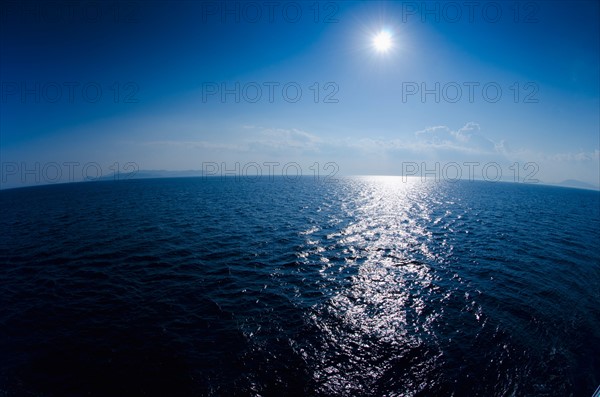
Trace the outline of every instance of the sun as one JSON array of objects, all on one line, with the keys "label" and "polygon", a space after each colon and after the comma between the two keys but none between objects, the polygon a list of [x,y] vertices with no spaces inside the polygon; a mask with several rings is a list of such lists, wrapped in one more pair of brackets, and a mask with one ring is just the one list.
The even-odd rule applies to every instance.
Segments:
[{"label": "sun", "polygon": [[392,35],[386,31],[382,31],[376,35],[373,39],[373,45],[375,49],[379,52],[385,53],[390,50],[393,44]]}]

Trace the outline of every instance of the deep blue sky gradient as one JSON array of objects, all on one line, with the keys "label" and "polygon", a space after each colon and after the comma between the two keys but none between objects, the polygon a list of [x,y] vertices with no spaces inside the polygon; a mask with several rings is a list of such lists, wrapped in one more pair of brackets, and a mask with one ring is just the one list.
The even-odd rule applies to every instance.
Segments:
[{"label": "deep blue sky gradient", "polygon": [[[36,162],[93,161],[103,165],[133,161],[143,169],[201,169],[203,161],[231,162],[265,161],[338,162],[342,174],[400,174],[403,162],[495,161],[503,164],[536,162],[540,167],[539,178],[550,183],[572,178],[599,185],[599,7],[597,1],[501,2],[502,17],[493,23],[480,12],[489,2],[478,2],[473,21],[469,21],[467,2],[454,2],[463,14],[459,22],[453,22],[441,12],[448,2],[320,2],[318,22],[314,22],[314,2],[297,2],[303,13],[298,23],[288,22],[280,10],[290,2],[280,1],[270,24],[264,2],[255,2],[263,12],[260,22],[252,23],[243,17],[207,15],[206,10],[225,7],[223,2],[170,2],[102,3],[102,16],[86,20],[83,9],[93,10],[91,3],[81,3],[70,17],[66,3],[57,2],[58,18],[44,16],[45,3],[10,3],[2,6],[0,71],[3,91],[0,106],[0,161],[32,164]],[[275,82],[300,84],[304,94],[298,103],[285,102],[278,88],[273,103],[268,102],[265,90],[258,103],[235,102],[230,94],[223,103],[218,95],[202,100],[206,84],[236,84]],[[432,89],[437,81],[442,85],[452,82],[496,83],[504,89],[501,101],[490,103],[477,93],[472,104],[464,97],[455,103],[417,95],[402,100],[405,83],[425,84]],[[102,98],[95,103],[85,100],[77,87],[72,104],[63,89],[61,100],[53,103],[27,95],[23,104],[21,94],[8,95],[8,86],[17,82],[30,88],[51,82],[98,83],[102,88]],[[378,54],[371,45],[373,35],[384,28],[393,33],[395,46],[388,54]],[[335,103],[323,103],[324,85],[332,81],[338,89]],[[537,103],[523,103],[526,83],[535,85]],[[316,104],[308,87],[318,81],[321,96]],[[126,88],[137,87],[134,103],[125,103]],[[508,87],[520,83],[519,102],[515,102]],[[118,82],[121,92],[116,103],[109,87]],[[438,16],[423,13],[423,6],[441,10]],[[242,7],[249,2],[229,2],[229,8]],[[521,12],[515,22],[514,6]],[[334,21],[323,21],[329,13]]]}]

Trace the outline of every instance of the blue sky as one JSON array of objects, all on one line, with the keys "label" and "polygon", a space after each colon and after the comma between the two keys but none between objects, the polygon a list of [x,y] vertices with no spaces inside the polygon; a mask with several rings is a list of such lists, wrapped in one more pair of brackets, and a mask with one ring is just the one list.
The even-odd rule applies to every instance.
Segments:
[{"label": "blue sky", "polygon": [[[441,173],[446,164],[477,163],[474,176],[479,179],[485,164],[499,164],[505,180],[515,180],[515,162],[521,179],[534,170],[533,179],[551,183],[573,178],[594,185],[600,185],[599,7],[596,1],[549,2],[258,2],[243,2],[55,3],[52,9],[42,3],[10,3],[2,5],[1,42],[0,148],[3,187],[68,179],[68,163],[75,163],[75,176],[80,179],[86,163],[99,164],[105,176],[113,164],[135,163],[142,170],[200,170],[206,162],[225,164],[229,168],[254,162],[299,163],[306,174],[311,164],[336,163],[340,174],[402,174],[410,163]],[[378,52],[372,38],[384,29],[394,41],[388,52]],[[55,178],[57,164],[61,167],[60,176]]]}]

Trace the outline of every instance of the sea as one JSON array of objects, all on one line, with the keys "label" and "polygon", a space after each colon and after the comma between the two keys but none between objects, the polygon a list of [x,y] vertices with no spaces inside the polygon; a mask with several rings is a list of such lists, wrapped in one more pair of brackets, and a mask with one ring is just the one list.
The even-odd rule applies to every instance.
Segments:
[{"label": "sea", "polygon": [[231,176],[83,182],[1,190],[0,199],[0,396],[591,396],[600,384],[600,192],[532,184],[473,181],[441,181],[385,176],[343,177],[325,181],[309,177],[251,180]]}]

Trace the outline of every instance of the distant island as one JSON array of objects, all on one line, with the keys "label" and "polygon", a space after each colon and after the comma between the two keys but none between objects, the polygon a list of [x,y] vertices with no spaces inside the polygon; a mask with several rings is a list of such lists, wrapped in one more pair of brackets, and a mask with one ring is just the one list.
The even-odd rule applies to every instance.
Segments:
[{"label": "distant island", "polygon": [[[121,173],[115,178],[115,174],[105,175],[97,180],[132,179],[166,178],[189,177],[200,177],[205,176],[202,170],[183,170],[179,171],[161,170],[141,170],[132,175],[125,173]],[[600,185],[595,185],[574,179],[567,179],[557,183],[541,181],[540,184],[547,185],[582,189],[593,190],[600,190]],[[219,175],[205,175],[207,176],[217,176]],[[511,182],[509,179],[503,182]]]},{"label": "distant island", "polygon": [[573,179],[568,179],[554,185],[558,186],[576,188],[583,189],[596,190],[600,190],[600,186],[595,186],[591,184],[577,180]]}]

